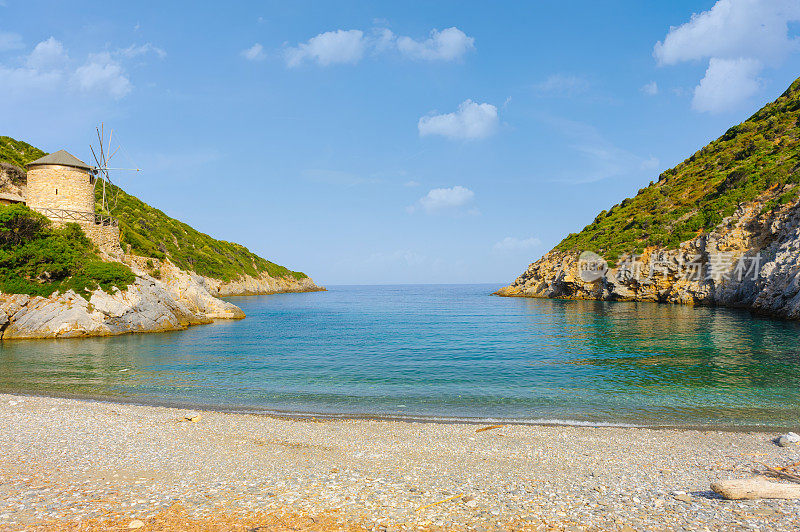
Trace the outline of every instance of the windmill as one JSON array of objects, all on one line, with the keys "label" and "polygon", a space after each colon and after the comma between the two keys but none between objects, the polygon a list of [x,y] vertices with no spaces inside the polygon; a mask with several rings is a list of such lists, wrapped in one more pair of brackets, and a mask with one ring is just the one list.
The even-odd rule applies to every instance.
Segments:
[{"label": "windmill", "polygon": [[[107,185],[113,185],[109,172],[111,170],[132,171],[139,172],[140,168],[113,168],[109,167],[112,159],[120,149],[121,145],[112,151],[112,145],[113,129],[109,132],[107,145],[105,141],[104,124],[102,123],[96,129],[99,146],[97,152],[92,145],[89,145],[95,160],[99,179],[102,183],[102,200],[101,207],[102,211],[111,214],[112,210],[117,207],[118,187],[111,188],[115,191],[113,203],[113,207],[109,207],[109,203],[107,199]],[[95,182],[95,187],[97,186],[97,182]]]}]

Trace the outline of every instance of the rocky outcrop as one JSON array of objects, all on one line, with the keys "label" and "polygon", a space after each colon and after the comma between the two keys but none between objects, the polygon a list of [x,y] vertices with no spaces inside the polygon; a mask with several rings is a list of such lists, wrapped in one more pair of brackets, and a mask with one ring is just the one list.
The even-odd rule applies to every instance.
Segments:
[{"label": "rocky outcrop", "polygon": [[300,279],[289,277],[274,278],[265,273],[257,278],[248,275],[236,280],[225,282],[204,276],[204,285],[210,293],[220,297],[247,295],[260,295],[282,293],[291,293],[324,291],[325,289],[316,285],[311,278],[307,277]]},{"label": "rocky outcrop", "polygon": [[762,214],[762,202],[754,202],[727,218],[712,232],[682,243],[677,249],[648,248],[639,256],[624,256],[609,268],[599,255],[553,250],[534,263],[512,284],[497,291],[496,295],[506,296],[623,301],[645,301],[699,305],[713,305],[742,308],[782,318],[800,319],[800,205],[794,205],[767,215]]},{"label": "rocky outcrop", "polygon": [[316,285],[310,277],[299,279],[291,276],[279,277],[271,277],[266,272],[258,277],[246,275],[231,281],[224,281],[181,270],[168,260],[160,260],[129,254],[124,256],[123,261],[135,271],[145,274],[157,271],[162,278],[182,284],[190,281],[202,287],[210,294],[216,297],[222,297],[252,295],[262,295],[282,293],[295,293],[322,291],[326,289]]},{"label": "rocky outcrop", "polygon": [[209,323],[215,319],[240,319],[246,316],[237,306],[214,297],[188,273],[175,268],[165,279],[158,280],[140,271],[134,271],[137,275],[135,282],[123,291],[117,290],[109,293],[97,290],[88,295],[88,299],[72,291],[47,297],[35,297],[17,294],[0,294],[0,337],[4,340],[34,338],[66,338],[115,335],[138,332],[154,332],[183,329],[191,325]]}]

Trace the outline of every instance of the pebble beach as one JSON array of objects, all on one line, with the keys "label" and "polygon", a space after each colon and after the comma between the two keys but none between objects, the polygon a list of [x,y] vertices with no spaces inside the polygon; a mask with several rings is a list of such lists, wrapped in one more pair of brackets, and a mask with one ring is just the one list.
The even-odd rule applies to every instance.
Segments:
[{"label": "pebble beach", "polygon": [[772,442],[778,433],[569,426],[487,425],[395,421],[294,419],[71,399],[0,394],[0,530],[625,530],[739,530],[790,531],[800,529],[800,500],[726,501],[709,490],[710,483],[718,479],[745,478],[764,465],[781,466],[800,462],[800,446],[779,447]]}]

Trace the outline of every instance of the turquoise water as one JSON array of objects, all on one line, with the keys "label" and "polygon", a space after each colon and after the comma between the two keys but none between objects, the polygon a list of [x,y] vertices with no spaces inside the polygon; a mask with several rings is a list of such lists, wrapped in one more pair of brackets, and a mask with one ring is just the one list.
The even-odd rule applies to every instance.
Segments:
[{"label": "turquoise water", "polygon": [[753,317],[746,312],[649,304],[541,300],[491,297],[492,285],[331,287],[330,292],[233,298],[249,316],[243,321],[223,321],[178,332],[80,340],[4,342],[0,348],[0,389],[51,394],[72,394],[139,401],[261,411],[392,417],[641,424],[646,425],[795,427],[800,425],[800,353],[798,324]]}]

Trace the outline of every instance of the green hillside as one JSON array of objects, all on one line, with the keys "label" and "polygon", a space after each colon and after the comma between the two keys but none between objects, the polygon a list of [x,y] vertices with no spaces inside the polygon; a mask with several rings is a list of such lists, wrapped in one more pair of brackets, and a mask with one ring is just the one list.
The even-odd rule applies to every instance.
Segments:
[{"label": "green hillside", "polygon": [[[239,244],[218,240],[206,235],[152,207],[117,187],[112,187],[106,194],[117,202],[111,202],[112,208],[111,214],[119,219],[122,236],[122,245],[125,250],[129,244],[131,252],[138,255],[160,259],[168,258],[180,268],[225,281],[233,280],[244,274],[255,276],[265,272],[274,277],[291,277],[299,280],[307,277],[304,273],[292,271],[258,256]],[[27,163],[47,154],[26,143],[4,136],[0,136],[0,162],[6,162],[22,167]],[[97,209],[99,213],[101,188],[97,186]]]},{"label": "green hillside", "polygon": [[798,200],[800,177],[800,78],[776,101],[765,106],[746,121],[731,128],[723,135],[675,167],[662,173],[656,182],[638,191],[637,195],[599,214],[594,221],[579,233],[568,235],[555,249],[563,251],[595,251],[611,262],[627,252],[639,253],[647,246],[675,248],[681,243],[717,227],[724,218],[733,214],[739,205],[758,199],[766,202],[761,215],[768,216],[773,209]]},{"label": "green hillside", "polygon": [[[306,277],[305,273],[295,272],[255,255],[242,245],[212,238],[150,206],[115,186],[106,191],[113,215],[119,219],[122,236],[122,247],[130,246],[133,254],[161,259],[168,258],[179,267],[203,275],[227,281],[238,278],[242,274],[257,276],[264,271],[273,277],[293,277],[299,280]],[[101,211],[101,187],[96,188],[96,210]]]},{"label": "green hillside", "polygon": [[28,163],[44,156],[45,152],[26,143],[6,136],[0,136],[0,162],[6,162],[22,168]]}]

